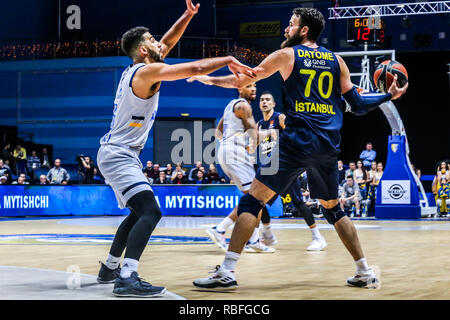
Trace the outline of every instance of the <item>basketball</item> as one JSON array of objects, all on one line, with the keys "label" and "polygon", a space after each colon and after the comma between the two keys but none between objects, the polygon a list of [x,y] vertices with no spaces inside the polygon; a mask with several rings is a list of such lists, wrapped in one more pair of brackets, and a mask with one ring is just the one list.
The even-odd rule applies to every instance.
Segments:
[{"label": "basketball", "polygon": [[386,60],[379,64],[376,69],[374,73],[374,82],[379,91],[386,93],[391,85],[395,74],[398,76],[397,82],[399,87],[403,87],[408,81],[408,75],[405,67],[400,63],[396,61],[390,60]]}]

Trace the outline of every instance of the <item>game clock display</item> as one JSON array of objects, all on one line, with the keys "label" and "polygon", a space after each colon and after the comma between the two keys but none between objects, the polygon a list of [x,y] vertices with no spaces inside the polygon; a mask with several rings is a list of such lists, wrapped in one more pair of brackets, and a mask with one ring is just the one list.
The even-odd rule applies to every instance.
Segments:
[{"label": "game clock display", "polygon": [[385,28],[384,22],[379,18],[372,17],[370,18],[363,18],[349,19],[348,22],[347,37],[347,41],[349,44],[357,46],[364,43],[371,44],[379,46],[383,46],[384,42],[384,38]]}]

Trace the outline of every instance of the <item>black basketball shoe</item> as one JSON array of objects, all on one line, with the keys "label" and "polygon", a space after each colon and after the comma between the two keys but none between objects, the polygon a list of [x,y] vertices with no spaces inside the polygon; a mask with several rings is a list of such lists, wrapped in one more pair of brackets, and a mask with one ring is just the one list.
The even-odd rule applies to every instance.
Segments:
[{"label": "black basketball shoe", "polygon": [[98,262],[102,265],[101,266],[97,279],[97,282],[102,284],[113,283],[120,275],[121,270],[120,266],[117,268],[113,270],[109,268],[104,264],[100,261]]},{"label": "black basketball shoe", "polygon": [[162,296],[166,292],[166,288],[162,287],[154,286],[140,278],[137,272],[132,272],[130,278],[123,278],[119,276],[115,281],[113,292],[114,295],[120,297],[157,297]]}]

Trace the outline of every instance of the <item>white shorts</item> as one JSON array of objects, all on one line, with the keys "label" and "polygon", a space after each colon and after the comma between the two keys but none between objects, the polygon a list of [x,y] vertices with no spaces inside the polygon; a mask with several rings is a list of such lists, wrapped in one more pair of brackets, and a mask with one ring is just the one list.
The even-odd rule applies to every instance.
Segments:
[{"label": "white shorts", "polygon": [[245,149],[240,147],[234,146],[226,146],[221,145],[219,148],[217,153],[218,161],[222,169],[225,173],[237,186],[240,191],[248,191],[255,176],[255,172],[254,167],[250,159],[248,154]]},{"label": "white shorts", "polygon": [[114,191],[120,208],[122,209],[126,207],[128,200],[136,194],[142,191],[148,190],[152,191],[148,180],[142,172],[142,164],[138,157],[140,152],[140,150],[136,148],[132,148],[125,146],[120,146],[108,144],[100,146],[97,156],[97,163],[101,173],[105,179],[105,183],[111,186]]}]

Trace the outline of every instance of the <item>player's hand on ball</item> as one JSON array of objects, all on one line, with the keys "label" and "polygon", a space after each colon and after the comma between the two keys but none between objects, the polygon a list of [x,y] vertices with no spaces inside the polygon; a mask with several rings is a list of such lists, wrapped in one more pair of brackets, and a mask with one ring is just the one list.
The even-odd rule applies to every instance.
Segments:
[{"label": "player's hand on ball", "polygon": [[194,15],[198,13],[198,10],[200,6],[200,3],[198,3],[194,6],[192,2],[192,0],[186,0],[187,11],[190,15]]},{"label": "player's hand on ball", "polygon": [[388,91],[388,93],[391,93],[392,97],[393,98],[390,100],[395,100],[401,97],[406,91],[408,87],[409,83],[407,83],[401,88],[399,88],[397,84],[397,80],[398,76],[396,75],[394,75],[394,79]]}]

